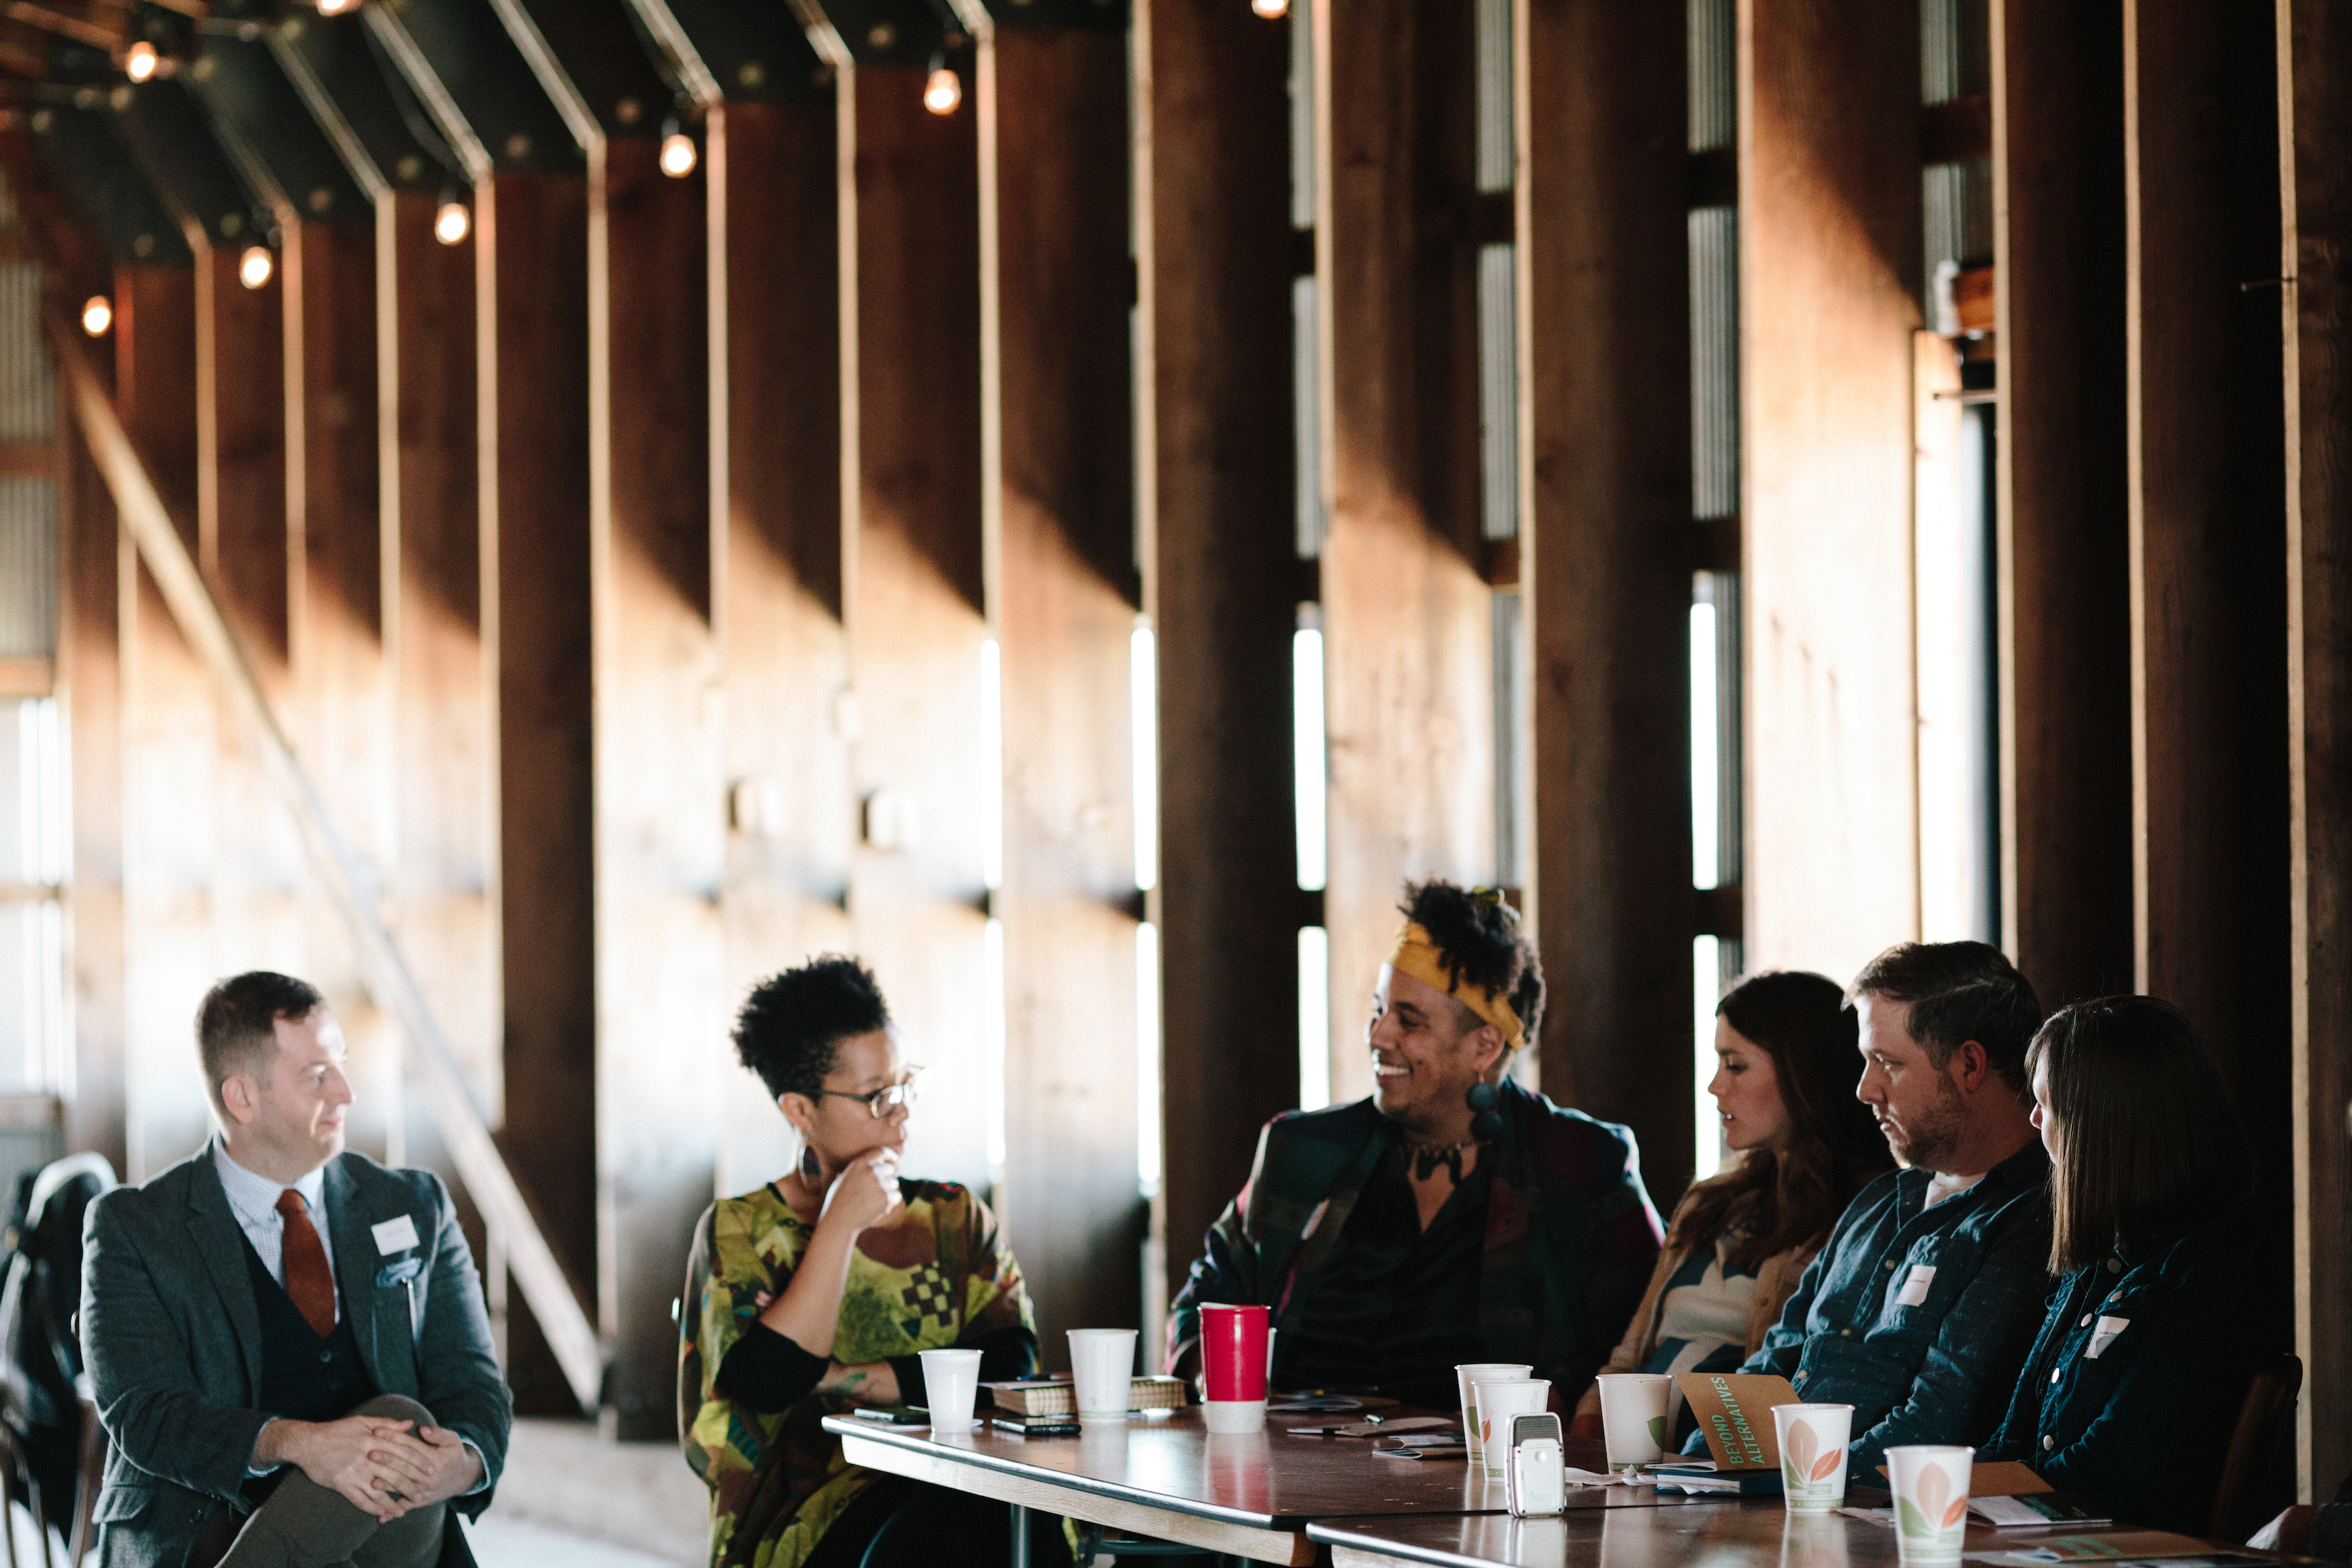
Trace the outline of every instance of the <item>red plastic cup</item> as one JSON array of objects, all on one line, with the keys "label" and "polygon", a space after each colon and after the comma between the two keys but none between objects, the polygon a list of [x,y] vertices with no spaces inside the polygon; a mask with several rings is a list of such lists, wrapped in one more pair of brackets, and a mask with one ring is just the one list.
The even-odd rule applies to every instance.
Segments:
[{"label": "red plastic cup", "polygon": [[1269,1334],[1268,1310],[1263,1306],[1205,1305],[1200,1312],[1207,1402],[1204,1415],[1210,1431],[1237,1433],[1262,1430],[1265,1417]]}]

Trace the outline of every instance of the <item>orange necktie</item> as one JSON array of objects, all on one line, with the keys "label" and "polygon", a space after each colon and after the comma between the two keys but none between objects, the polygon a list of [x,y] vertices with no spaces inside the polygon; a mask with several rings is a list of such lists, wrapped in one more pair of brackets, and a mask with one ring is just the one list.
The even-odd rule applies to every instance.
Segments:
[{"label": "orange necktie", "polygon": [[336,1321],[335,1287],[321,1241],[309,1216],[301,1194],[293,1188],[282,1191],[276,1207],[284,1217],[282,1245],[285,1291],[317,1335],[323,1339],[332,1334]]}]

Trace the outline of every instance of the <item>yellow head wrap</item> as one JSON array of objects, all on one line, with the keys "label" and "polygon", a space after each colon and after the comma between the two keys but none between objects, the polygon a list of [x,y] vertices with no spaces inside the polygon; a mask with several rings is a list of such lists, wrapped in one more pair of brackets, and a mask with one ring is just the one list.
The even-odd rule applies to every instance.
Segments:
[{"label": "yellow head wrap", "polygon": [[1480,986],[1456,984],[1444,955],[1421,923],[1408,920],[1400,930],[1387,962],[1392,969],[1448,994],[1501,1033],[1509,1050],[1518,1049],[1525,1044],[1524,1028],[1507,996],[1488,996]]}]

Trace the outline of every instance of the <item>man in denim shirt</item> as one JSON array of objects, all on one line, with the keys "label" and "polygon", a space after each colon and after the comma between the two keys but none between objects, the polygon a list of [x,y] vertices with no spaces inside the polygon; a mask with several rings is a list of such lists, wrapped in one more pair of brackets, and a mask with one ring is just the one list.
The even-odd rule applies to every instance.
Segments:
[{"label": "man in denim shirt", "polygon": [[1997,1427],[2044,1312],[2051,1228],[2044,1152],[2032,1126],[2022,1059],[2042,1016],[2032,987],[1996,948],[1975,942],[1897,945],[1871,961],[1850,987],[1859,1017],[1863,1072],[1857,1090],[1906,1168],[1880,1177],[1857,1194],[1801,1279],[1780,1320],[1741,1371],[1786,1375],[1805,1401],[1853,1405],[1849,1478],[1865,1484],[1885,1485],[1877,1470],[1886,1447],[1919,1443],[1982,1444]]}]

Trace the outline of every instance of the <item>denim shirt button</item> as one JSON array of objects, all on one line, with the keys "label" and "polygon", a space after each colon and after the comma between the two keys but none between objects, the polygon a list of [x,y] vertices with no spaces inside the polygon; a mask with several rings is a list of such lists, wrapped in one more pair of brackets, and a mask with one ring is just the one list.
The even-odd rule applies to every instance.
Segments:
[{"label": "denim shirt button", "polygon": [[1892,1260],[1888,1260],[1884,1265],[1884,1268],[1887,1271],[1891,1272],[1895,1270],[1897,1266],[1895,1261]]},{"label": "denim shirt button", "polygon": [[2112,1275],[2121,1273],[2123,1265],[2120,1260],[2116,1258],[2111,1258],[2106,1260],[2105,1267],[2108,1272]]},{"label": "denim shirt button", "polygon": [[2052,1373],[2050,1382],[2054,1385],[2060,1381],[2061,1372],[2059,1369],[2054,1369]]},{"label": "denim shirt button", "polygon": [[2054,1439],[2049,1436],[2044,1436],[2042,1439],[2042,1447],[2044,1452],[2052,1450],[2054,1447]]},{"label": "denim shirt button", "polygon": [[2078,1327],[2089,1327],[2093,1321],[2093,1315],[2086,1313],[2081,1317],[2078,1322]]}]

